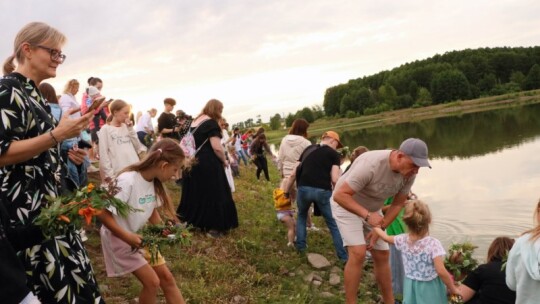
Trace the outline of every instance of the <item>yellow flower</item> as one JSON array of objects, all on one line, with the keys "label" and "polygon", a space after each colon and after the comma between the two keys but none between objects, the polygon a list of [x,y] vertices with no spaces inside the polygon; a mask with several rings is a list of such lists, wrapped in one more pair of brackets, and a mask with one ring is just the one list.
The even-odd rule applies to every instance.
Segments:
[{"label": "yellow flower", "polygon": [[81,208],[78,212],[78,214],[84,217],[87,225],[90,225],[91,221],[93,216],[101,214],[102,210],[96,209],[91,207],[87,207],[85,208]]},{"label": "yellow flower", "polygon": [[95,187],[93,183],[89,183],[87,187],[87,192],[90,193]]}]

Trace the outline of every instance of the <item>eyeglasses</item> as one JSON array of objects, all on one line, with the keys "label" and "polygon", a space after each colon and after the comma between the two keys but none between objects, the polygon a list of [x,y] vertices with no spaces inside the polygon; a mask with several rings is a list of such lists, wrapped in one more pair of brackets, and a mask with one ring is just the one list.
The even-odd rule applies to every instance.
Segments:
[{"label": "eyeglasses", "polygon": [[66,57],[67,56],[60,51],[52,48],[51,48],[39,45],[36,45],[34,46],[45,50],[49,52],[51,57],[51,60],[56,61],[60,63],[62,63],[65,61]]}]

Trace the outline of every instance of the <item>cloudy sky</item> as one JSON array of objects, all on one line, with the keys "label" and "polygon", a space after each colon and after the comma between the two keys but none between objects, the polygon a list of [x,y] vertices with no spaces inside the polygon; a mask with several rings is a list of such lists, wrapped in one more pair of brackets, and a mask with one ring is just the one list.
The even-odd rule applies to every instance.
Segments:
[{"label": "cloudy sky", "polygon": [[77,78],[83,85],[91,75],[104,79],[103,95],[123,99],[134,105],[135,111],[156,107],[161,112],[164,97],[174,97],[178,103],[177,107],[191,114],[197,114],[208,99],[217,98],[225,104],[224,116],[233,123],[260,115],[264,122],[276,113],[287,114],[307,106],[322,105],[326,88],[403,64],[453,50],[483,47],[540,45],[540,2],[536,0],[464,0],[444,1],[410,0],[406,1],[390,0],[369,1],[313,0],[307,1],[245,0],[229,1],[225,0],[93,1],[63,0],[33,1],[23,0],[15,1],[1,0],[0,5],[3,42],[0,46],[0,55],[6,58],[13,50],[13,39],[20,28],[30,21],[44,21],[58,29],[69,38],[63,50],[68,59],[58,70],[57,78],[48,80],[60,93],[68,79]]}]

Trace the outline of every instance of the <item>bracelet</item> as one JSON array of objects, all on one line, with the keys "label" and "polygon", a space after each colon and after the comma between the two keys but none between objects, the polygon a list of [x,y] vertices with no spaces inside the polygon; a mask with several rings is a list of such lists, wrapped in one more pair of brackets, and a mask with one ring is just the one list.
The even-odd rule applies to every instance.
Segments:
[{"label": "bracelet", "polygon": [[49,133],[49,134],[54,142],[56,146],[57,145],[60,143],[58,141],[53,134],[51,130]]},{"label": "bracelet", "polygon": [[365,218],[364,218],[367,223],[370,217],[371,213],[371,212],[368,211],[368,212]]}]

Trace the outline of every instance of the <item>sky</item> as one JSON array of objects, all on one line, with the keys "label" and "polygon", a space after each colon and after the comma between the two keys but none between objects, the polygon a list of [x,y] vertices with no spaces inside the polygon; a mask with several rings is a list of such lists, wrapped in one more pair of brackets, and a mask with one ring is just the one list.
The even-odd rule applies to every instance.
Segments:
[{"label": "sky", "polygon": [[286,115],[306,107],[322,105],[326,89],[335,85],[449,51],[483,47],[512,47],[540,45],[540,0],[492,0],[486,1],[464,0],[443,1],[409,0],[350,1],[332,0],[289,1],[259,0],[215,0],[103,1],[56,0],[40,1],[21,0],[17,1],[0,0],[0,9],[2,13],[0,55],[6,58],[13,52],[13,40],[18,31],[30,21],[46,22],[66,35],[69,40],[62,50],[68,58],[58,69],[56,78],[48,80],[60,95],[68,79],[77,78],[83,89],[89,76],[100,77],[104,82],[103,94],[108,98],[120,98],[132,104],[135,112],[156,108],[161,112],[164,98],[171,97],[177,100],[176,108],[193,115],[198,114],[209,99],[216,98],[224,103],[224,117],[233,124],[251,118],[266,121],[275,114]]}]

